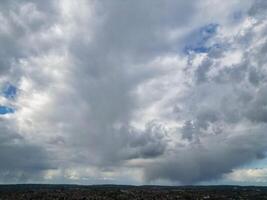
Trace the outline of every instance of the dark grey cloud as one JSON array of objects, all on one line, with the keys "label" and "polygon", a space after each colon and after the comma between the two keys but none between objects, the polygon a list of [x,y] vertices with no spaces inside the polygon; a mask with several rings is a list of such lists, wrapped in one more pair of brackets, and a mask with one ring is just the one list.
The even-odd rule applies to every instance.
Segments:
[{"label": "dark grey cloud", "polygon": [[256,0],[251,8],[248,13],[250,13],[248,14],[254,17],[260,17],[260,18],[264,17],[267,6],[266,1],[262,0]]},{"label": "dark grey cloud", "polygon": [[53,168],[52,162],[50,159],[46,150],[41,147],[31,143],[27,141],[20,135],[11,127],[12,123],[6,120],[1,119],[0,125],[1,129],[0,140],[0,158],[1,162],[0,167],[0,182],[4,183],[17,182],[22,182],[35,180],[42,179],[44,171]]},{"label": "dark grey cloud", "polygon": [[267,110],[266,105],[267,107],[266,99],[267,95],[266,84],[260,88],[255,97],[249,105],[248,109],[247,107],[247,112],[246,114],[247,118],[256,123],[266,123],[267,121]]},{"label": "dark grey cloud", "polygon": [[[145,171],[145,176],[147,180],[162,179],[167,179],[185,184],[190,184],[202,181],[221,178],[222,174],[231,172],[232,169],[253,160],[259,159],[263,157],[266,150],[266,140],[265,133],[266,125],[257,130],[246,130],[247,134],[243,135],[235,136],[231,138],[226,138],[222,135],[219,137],[211,137],[206,141],[207,143],[203,144],[191,145],[185,149],[178,149],[171,155],[162,161],[156,162],[148,166]],[[248,132],[253,131],[253,134]]]}]

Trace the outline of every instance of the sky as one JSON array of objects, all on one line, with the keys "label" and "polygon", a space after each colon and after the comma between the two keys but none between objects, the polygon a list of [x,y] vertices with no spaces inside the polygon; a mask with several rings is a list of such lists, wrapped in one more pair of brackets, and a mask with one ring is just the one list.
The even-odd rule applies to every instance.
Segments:
[{"label": "sky", "polygon": [[208,184],[267,185],[267,13],[267,0],[182,0],[178,1],[166,0],[45,0],[1,0],[0,6],[0,183],[123,184],[197,185]]}]

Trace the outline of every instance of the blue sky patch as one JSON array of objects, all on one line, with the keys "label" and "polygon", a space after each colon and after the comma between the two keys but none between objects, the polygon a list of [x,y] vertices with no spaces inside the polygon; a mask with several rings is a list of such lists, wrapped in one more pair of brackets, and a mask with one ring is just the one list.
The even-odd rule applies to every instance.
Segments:
[{"label": "blue sky patch", "polygon": [[6,97],[8,99],[14,99],[16,97],[17,93],[17,88],[14,86],[10,84],[7,84],[4,89],[3,92],[4,97]]},{"label": "blue sky patch", "polygon": [[187,46],[186,48],[185,46],[185,51],[188,55],[189,52],[204,53],[206,53],[211,49],[203,46],[197,47],[193,47]]},{"label": "blue sky patch", "polygon": [[207,46],[207,41],[215,35],[219,26],[218,24],[209,24],[207,25],[202,27],[192,34],[188,40],[188,44],[185,46],[184,51],[187,54],[191,53],[189,52],[203,53],[207,53],[212,47]]},{"label": "blue sky patch", "polygon": [[0,115],[4,115],[9,113],[13,113],[16,111],[14,109],[6,106],[0,106]]},{"label": "blue sky patch", "polygon": [[209,24],[205,26],[200,28],[202,34],[209,35],[214,35],[212,34],[216,33],[217,29],[219,25],[217,24]]}]

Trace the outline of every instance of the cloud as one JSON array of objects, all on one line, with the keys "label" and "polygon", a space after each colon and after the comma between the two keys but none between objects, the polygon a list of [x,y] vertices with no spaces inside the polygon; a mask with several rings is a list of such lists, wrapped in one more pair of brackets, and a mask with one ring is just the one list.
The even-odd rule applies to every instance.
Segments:
[{"label": "cloud", "polygon": [[[78,181],[84,176],[95,181],[106,176],[120,182],[133,170],[136,174],[129,178],[137,182],[161,180],[169,180],[182,183],[191,183],[219,178],[244,164],[264,157],[266,138],[264,133],[266,129],[265,101],[266,97],[266,42],[264,36],[266,29],[265,19],[261,13],[263,1],[256,1],[248,11],[253,1],[231,1],[223,3],[218,7],[218,0],[192,1],[125,1],[121,2],[97,1],[75,1],[62,0],[57,2],[51,1],[4,1],[0,19],[3,25],[0,30],[0,42],[4,48],[0,51],[1,67],[0,83],[4,90],[4,96],[0,100],[1,105],[15,109],[15,113],[3,115],[2,127],[9,128],[13,133],[3,134],[0,144],[0,148],[5,152],[0,158],[6,161],[2,168],[9,168],[10,180],[18,180],[32,172],[36,172],[31,178],[37,177],[41,180],[46,178],[67,181],[74,180]],[[29,162],[20,158],[16,169],[13,160],[18,156],[23,159],[24,154],[31,157]],[[237,12],[243,13],[237,20],[232,16]],[[127,175],[122,177],[118,173],[122,169]],[[3,172],[0,177],[8,179]],[[12,134],[7,139],[3,137]]]},{"label": "cloud", "polygon": [[231,133],[231,136],[227,137],[225,135],[215,136],[210,136],[207,138],[201,138],[201,142],[192,144],[186,147],[180,148],[178,146],[174,152],[170,153],[168,157],[160,161],[148,165],[145,174],[148,180],[157,178],[158,179],[169,179],[173,181],[179,181],[185,184],[190,184],[198,182],[220,178],[223,174],[230,173],[232,169],[247,162],[263,158],[264,157],[266,137],[264,137],[265,132],[264,131],[266,127],[263,127],[258,130],[253,130],[253,135],[250,135],[250,131],[243,131],[240,133]]},{"label": "cloud", "polygon": [[[223,53],[218,56],[213,57],[210,52],[200,52],[196,51],[188,57],[191,69],[188,69],[189,78],[188,87],[182,97],[175,97],[179,108],[177,115],[185,121],[182,129],[177,129],[178,135],[181,131],[181,137],[189,142],[173,149],[173,151],[160,160],[148,164],[144,174],[147,180],[162,179],[168,179],[182,183],[190,184],[202,181],[221,178],[224,174],[231,173],[232,170],[254,160],[261,159],[265,157],[266,148],[265,144],[266,140],[265,134],[266,128],[265,103],[266,95],[265,89],[266,85],[265,76],[266,78],[265,61],[264,48],[267,42],[260,35],[266,31],[266,24],[264,19],[258,20],[253,14],[252,18],[246,19],[238,32],[231,37],[219,36],[224,34],[222,28],[220,33],[212,39],[223,48]],[[257,1],[248,13],[254,13],[255,7],[261,7],[261,1]],[[229,55],[233,54],[239,55],[234,62],[229,63]],[[244,42],[248,35],[252,36],[249,41]]]},{"label": "cloud", "polygon": [[0,126],[1,130],[0,139],[0,158],[1,162],[0,167],[0,175],[2,183],[21,182],[25,182],[30,181],[41,179],[45,170],[51,169],[53,168],[52,163],[50,159],[46,150],[28,141],[26,141],[24,137],[16,132],[13,125],[12,118],[8,117],[1,117]]},{"label": "cloud", "polygon": [[226,180],[235,181],[233,182],[248,183],[266,183],[267,173],[266,168],[258,168],[254,169],[239,169],[235,170],[229,174],[226,175]]}]

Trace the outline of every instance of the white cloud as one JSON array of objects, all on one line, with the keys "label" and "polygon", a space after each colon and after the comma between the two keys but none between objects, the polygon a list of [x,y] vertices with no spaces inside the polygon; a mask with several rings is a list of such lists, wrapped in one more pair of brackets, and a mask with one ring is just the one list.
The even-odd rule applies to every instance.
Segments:
[{"label": "white cloud", "polygon": [[267,169],[265,168],[258,168],[254,169],[237,169],[230,173],[226,175],[225,174],[225,179],[231,181],[235,182],[252,183],[264,183],[264,185],[267,181]]}]

